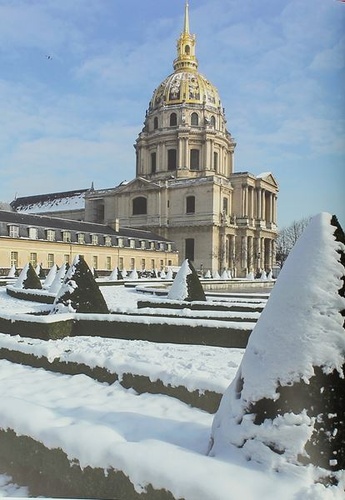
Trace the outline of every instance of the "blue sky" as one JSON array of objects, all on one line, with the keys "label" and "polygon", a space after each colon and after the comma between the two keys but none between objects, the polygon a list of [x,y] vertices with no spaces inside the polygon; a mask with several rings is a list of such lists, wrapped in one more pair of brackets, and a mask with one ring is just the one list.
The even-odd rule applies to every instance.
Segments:
[{"label": "blue sky", "polygon": [[[0,0],[0,200],[9,201],[18,196],[90,187],[93,180],[96,188],[112,187],[135,176],[135,154],[133,145],[142,127],[146,110],[153,91],[172,70],[172,62],[176,55],[175,43],[182,29],[184,0]],[[229,130],[236,140],[235,170],[257,174],[271,170],[279,184],[278,221],[281,228],[295,220],[324,211],[337,214],[344,227],[345,223],[345,3],[333,0],[190,0],[190,30],[197,35],[197,53],[200,71],[218,88],[227,116]]]}]

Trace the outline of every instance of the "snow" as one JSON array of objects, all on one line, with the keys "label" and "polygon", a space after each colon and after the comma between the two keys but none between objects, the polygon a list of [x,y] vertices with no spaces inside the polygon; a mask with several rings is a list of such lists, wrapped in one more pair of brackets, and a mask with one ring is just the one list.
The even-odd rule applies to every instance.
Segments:
[{"label": "snow", "polygon": [[[286,461],[292,461],[301,453],[313,430],[313,423],[304,411],[298,415],[291,413],[280,415],[272,420],[266,419],[262,425],[253,425],[254,415],[244,411],[249,404],[265,398],[275,400],[280,396],[276,393],[277,385],[288,386],[300,380],[307,382],[314,374],[314,366],[321,366],[325,374],[337,370],[343,376],[342,369],[345,351],[344,319],[340,312],[345,308],[345,300],[338,292],[342,285],[343,268],[338,251],[344,249],[344,245],[334,239],[335,227],[330,225],[330,214],[323,213],[313,218],[288,257],[268,302],[253,331],[236,377],[225,393],[213,424],[213,445],[212,454],[220,457],[227,453],[226,448],[232,445],[240,446],[244,456],[254,459],[270,468],[284,468]],[[265,443],[273,443],[276,449],[285,450],[283,455],[276,454]]]},{"label": "snow", "polygon": [[[56,358],[104,367],[121,375],[127,372],[144,375],[174,386],[183,385],[191,389],[226,391],[215,424],[217,445],[212,455],[208,453],[214,416],[167,396],[137,393],[132,390],[126,390],[117,382],[111,385],[95,381],[84,375],[69,376],[11,363],[5,360],[0,360],[0,427],[14,429],[18,434],[29,435],[49,448],[62,448],[70,458],[79,460],[80,465],[124,470],[139,492],[150,482],[155,488],[167,488],[177,498],[188,500],[293,500],[339,500],[344,498],[344,479],[340,486],[326,487],[315,483],[319,473],[312,465],[303,467],[288,463],[283,467],[267,458],[265,448],[253,439],[251,445],[262,460],[248,461],[249,449],[244,450],[230,444],[241,439],[239,433],[253,430],[252,421],[245,422],[246,431],[231,426],[231,420],[240,414],[242,399],[235,399],[234,388],[241,374],[248,383],[243,387],[242,396],[254,399],[274,396],[276,382],[311,376],[313,364],[321,363],[325,370],[340,369],[342,360],[339,351],[345,350],[341,316],[334,312],[344,308],[344,300],[334,292],[342,271],[340,264],[327,256],[342,246],[331,237],[328,215],[317,217],[283,268],[269,300],[259,319],[242,360],[243,350],[195,346],[187,346],[82,337],[45,342],[0,334],[0,348],[7,348],[46,357],[52,362]],[[260,430],[263,436],[273,436],[290,445],[294,454],[309,431],[307,415],[285,415],[284,427],[273,421]],[[122,286],[101,287],[109,308],[132,312],[143,295]],[[48,307],[7,297],[5,289],[0,289],[0,310],[16,317]],[[8,477],[0,476],[0,495],[19,496],[26,491],[11,485]],[[287,424],[289,419],[299,431],[299,435],[291,435]],[[332,334],[325,351],[323,339],[331,330]],[[302,262],[301,254],[307,251],[314,257]],[[286,354],[292,347],[297,356],[292,360]],[[205,320],[188,319],[196,324],[205,324]]]},{"label": "snow", "polygon": [[193,273],[192,272],[189,266],[188,260],[185,260],[182,264],[173,282],[168,294],[168,299],[179,300],[184,300],[188,295],[187,276]]}]

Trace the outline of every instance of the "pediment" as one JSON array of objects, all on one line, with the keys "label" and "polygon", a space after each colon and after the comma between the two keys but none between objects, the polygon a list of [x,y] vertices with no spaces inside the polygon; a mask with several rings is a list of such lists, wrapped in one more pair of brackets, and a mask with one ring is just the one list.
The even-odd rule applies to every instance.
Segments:
[{"label": "pediment", "polygon": [[278,189],[278,184],[275,178],[271,172],[267,172],[260,174],[256,177],[259,179],[263,179],[262,180]]},{"label": "pediment", "polygon": [[124,193],[145,190],[145,191],[159,188],[159,185],[156,183],[148,180],[141,177],[140,177],[133,179],[133,180],[121,185],[117,188],[118,192]]}]

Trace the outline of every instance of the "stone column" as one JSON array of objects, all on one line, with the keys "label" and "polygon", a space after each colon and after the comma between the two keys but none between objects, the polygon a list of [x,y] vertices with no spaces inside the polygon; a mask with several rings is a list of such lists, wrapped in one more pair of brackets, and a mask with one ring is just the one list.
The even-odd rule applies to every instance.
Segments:
[{"label": "stone column", "polygon": [[262,205],[261,200],[262,199],[261,188],[257,188],[257,210],[256,217],[257,219],[261,219],[262,218],[261,215],[262,214],[261,209]]}]

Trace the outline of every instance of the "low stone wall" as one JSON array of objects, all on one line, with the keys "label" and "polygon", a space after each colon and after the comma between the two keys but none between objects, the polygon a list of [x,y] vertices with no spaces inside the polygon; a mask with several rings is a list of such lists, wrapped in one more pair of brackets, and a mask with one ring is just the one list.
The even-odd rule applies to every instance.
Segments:
[{"label": "low stone wall", "polygon": [[129,479],[123,472],[112,469],[104,470],[100,468],[81,467],[76,460],[71,461],[62,449],[49,449],[39,442],[28,436],[18,435],[11,429],[0,429],[0,471],[9,474],[18,485],[25,485],[29,487],[30,495],[35,497],[40,496],[52,497],[85,498],[120,500],[175,500],[172,494],[165,490],[156,490],[150,485],[146,488],[146,492],[138,493]]},{"label": "low stone wall", "polygon": [[206,311],[215,312],[219,311],[244,312],[257,312],[261,313],[263,311],[264,307],[259,304],[251,304],[246,302],[233,304],[230,302],[221,304],[220,302],[214,303],[209,301],[201,302],[175,301],[171,300],[151,300],[140,300],[137,304],[138,309],[145,308],[155,308],[159,309],[163,308],[168,309],[189,309],[195,311]]}]

